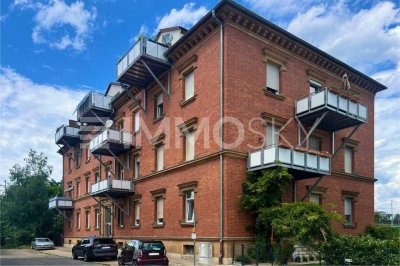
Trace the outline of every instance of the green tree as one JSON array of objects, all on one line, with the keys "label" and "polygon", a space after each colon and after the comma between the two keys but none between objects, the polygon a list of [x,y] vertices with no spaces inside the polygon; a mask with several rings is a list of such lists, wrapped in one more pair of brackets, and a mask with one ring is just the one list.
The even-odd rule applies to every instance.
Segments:
[{"label": "green tree", "polygon": [[6,245],[12,246],[16,246],[29,244],[33,237],[38,236],[51,237],[62,232],[62,218],[52,211],[48,209],[48,199],[54,196],[60,195],[62,191],[60,182],[57,182],[49,178],[52,172],[52,167],[48,165],[47,157],[42,153],[37,153],[31,149],[23,165],[15,164],[10,171],[9,176],[10,184],[4,194],[0,197],[1,203],[0,222],[2,235],[6,240]]}]

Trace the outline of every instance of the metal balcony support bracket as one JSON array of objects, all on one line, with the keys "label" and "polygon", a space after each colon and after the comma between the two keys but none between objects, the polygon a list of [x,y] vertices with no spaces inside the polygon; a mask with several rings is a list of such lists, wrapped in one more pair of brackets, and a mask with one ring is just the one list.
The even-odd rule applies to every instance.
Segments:
[{"label": "metal balcony support bracket", "polygon": [[360,126],[362,124],[358,124],[360,125],[355,126],[351,133],[350,133],[348,137],[346,137],[344,141],[341,144],[334,152],[332,155],[332,158],[336,155],[338,151],[342,148],[357,130]]},{"label": "metal balcony support bracket", "polygon": [[147,70],[156,82],[167,95],[170,96],[170,95],[169,91],[165,88],[159,80],[151,70],[145,62],[146,61],[142,60],[141,61]]},{"label": "metal balcony support bracket", "polygon": [[70,222],[72,222],[72,220],[62,211],[57,208],[54,209],[66,219]]},{"label": "metal balcony support bracket", "polygon": [[124,169],[126,168],[130,174],[131,170],[130,172],[129,161],[129,159],[127,164],[125,167],[125,163],[122,162],[109,148],[108,150],[114,158],[115,158],[118,163],[124,167]]},{"label": "metal balcony support bracket", "polygon": [[[129,97],[144,111],[146,111],[144,107],[140,104],[140,101],[136,99],[132,92],[129,89],[132,87],[130,86],[125,86],[121,85],[122,89],[125,90]],[[146,103],[146,98],[145,101]]]},{"label": "metal balcony support bracket", "polygon": [[128,199],[128,204],[127,209],[129,210],[124,210],[124,208],[117,203],[115,199],[110,196],[106,193],[104,193],[107,198],[113,202],[118,209],[128,216],[130,215],[130,202]]},{"label": "metal balcony support bracket", "polygon": [[302,199],[301,201],[304,201],[309,195],[313,190],[320,182],[324,176],[319,177],[318,179],[306,193]]},{"label": "metal balcony support bracket", "polygon": [[[306,135],[304,140],[301,142],[300,146],[302,146],[306,141],[308,144],[308,140],[311,135],[313,132],[315,130],[325,117],[327,115],[328,111],[325,111],[320,117],[316,119],[312,127]],[[308,148],[308,145],[307,146]]]},{"label": "metal balcony support bracket", "polygon": [[[101,160],[98,156],[99,155],[94,155],[94,157],[98,160],[102,167],[103,166],[106,170],[107,168],[107,167]],[[109,171],[112,175],[114,177],[118,179],[118,178],[115,173],[111,170],[111,166],[109,169]]]},{"label": "metal balcony support bracket", "polygon": [[[91,195],[91,196],[101,207],[105,208],[109,207],[107,206],[102,204],[95,196]],[[101,214],[101,211],[100,212]]]},{"label": "metal balcony support bracket", "polygon": [[168,95],[171,95],[171,70],[168,70],[168,83],[167,85]]}]

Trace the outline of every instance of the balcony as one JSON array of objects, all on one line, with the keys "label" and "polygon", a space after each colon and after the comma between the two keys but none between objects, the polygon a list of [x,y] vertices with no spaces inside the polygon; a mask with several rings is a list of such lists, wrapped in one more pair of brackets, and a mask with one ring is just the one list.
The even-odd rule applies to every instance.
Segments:
[{"label": "balcony", "polygon": [[367,122],[367,106],[359,103],[345,97],[338,92],[324,88],[320,91],[311,94],[300,99],[296,100],[295,114],[301,121],[312,125],[318,117],[320,117],[326,112],[327,112],[325,116],[317,127],[329,131],[334,131],[362,124]]},{"label": "balcony", "polygon": [[261,150],[253,151],[249,153],[248,164],[248,171],[253,171],[271,168],[278,166],[286,167],[295,179],[302,179],[316,177],[324,175],[330,175],[331,171],[331,160],[330,155],[314,151],[308,151],[303,148],[294,148],[283,146],[270,146]]},{"label": "balcony", "polygon": [[112,112],[112,107],[111,103],[112,97],[93,92],[89,92],[84,98],[78,105],[76,109],[77,115],[77,120],[82,123],[85,123],[89,125],[99,125],[103,124],[107,120],[108,120]]},{"label": "balcony", "polygon": [[107,129],[92,139],[89,144],[90,151],[94,154],[99,155],[113,156],[117,156],[129,150],[133,145],[133,136],[131,132],[122,131]]},{"label": "balcony", "polygon": [[73,202],[71,198],[67,197],[61,197],[57,196],[55,197],[50,199],[49,202],[49,209],[57,209],[61,210],[66,209],[73,209]]},{"label": "balcony", "polygon": [[133,184],[131,181],[127,180],[111,180],[107,179],[96,183],[91,185],[91,190],[90,194],[93,196],[100,197],[108,197],[115,198],[128,196],[134,193],[134,189]]},{"label": "balcony", "polygon": [[169,48],[152,40],[142,37],[134,45],[119,61],[116,67],[117,81],[136,87],[145,88],[154,80],[153,74],[157,77],[165,71],[170,68],[170,64],[163,54]]},{"label": "balcony", "polygon": [[55,143],[59,145],[72,146],[74,146],[80,142],[80,137],[78,133],[79,132],[79,128],[77,128],[63,125],[57,129],[55,135]]}]

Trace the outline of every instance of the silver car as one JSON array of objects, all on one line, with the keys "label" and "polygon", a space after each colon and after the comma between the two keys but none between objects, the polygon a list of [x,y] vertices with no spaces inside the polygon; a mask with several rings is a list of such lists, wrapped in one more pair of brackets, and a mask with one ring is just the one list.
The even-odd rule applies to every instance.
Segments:
[{"label": "silver car", "polygon": [[55,245],[54,247],[54,242],[47,238],[35,238],[34,241],[31,242],[31,248],[34,249],[38,250],[39,249],[54,249]]}]

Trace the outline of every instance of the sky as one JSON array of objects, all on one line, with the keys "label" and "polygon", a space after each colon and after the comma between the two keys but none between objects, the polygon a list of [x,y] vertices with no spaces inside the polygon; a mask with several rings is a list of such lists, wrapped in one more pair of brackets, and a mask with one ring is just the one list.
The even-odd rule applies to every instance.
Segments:
[{"label": "sky", "polygon": [[[191,1],[168,1],[154,0],[144,1],[112,0],[74,1],[62,0],[1,0],[0,5],[0,44],[0,185],[7,178],[9,169],[16,163],[22,163],[30,148],[48,155],[50,165],[54,167],[53,178],[60,181],[62,175],[61,156],[55,152],[59,149],[54,143],[55,128],[74,117],[73,112],[81,99],[90,90],[104,92],[109,82],[115,81],[116,61],[127,52],[139,35],[155,36],[159,28],[179,25],[188,29],[217,4],[217,0]],[[400,21],[399,1],[352,0],[325,1],[315,0],[238,0],[238,3],[386,85],[389,89],[378,94],[375,101],[375,176],[378,180],[375,184],[375,206],[377,210],[390,211],[391,201],[400,212]]]}]

